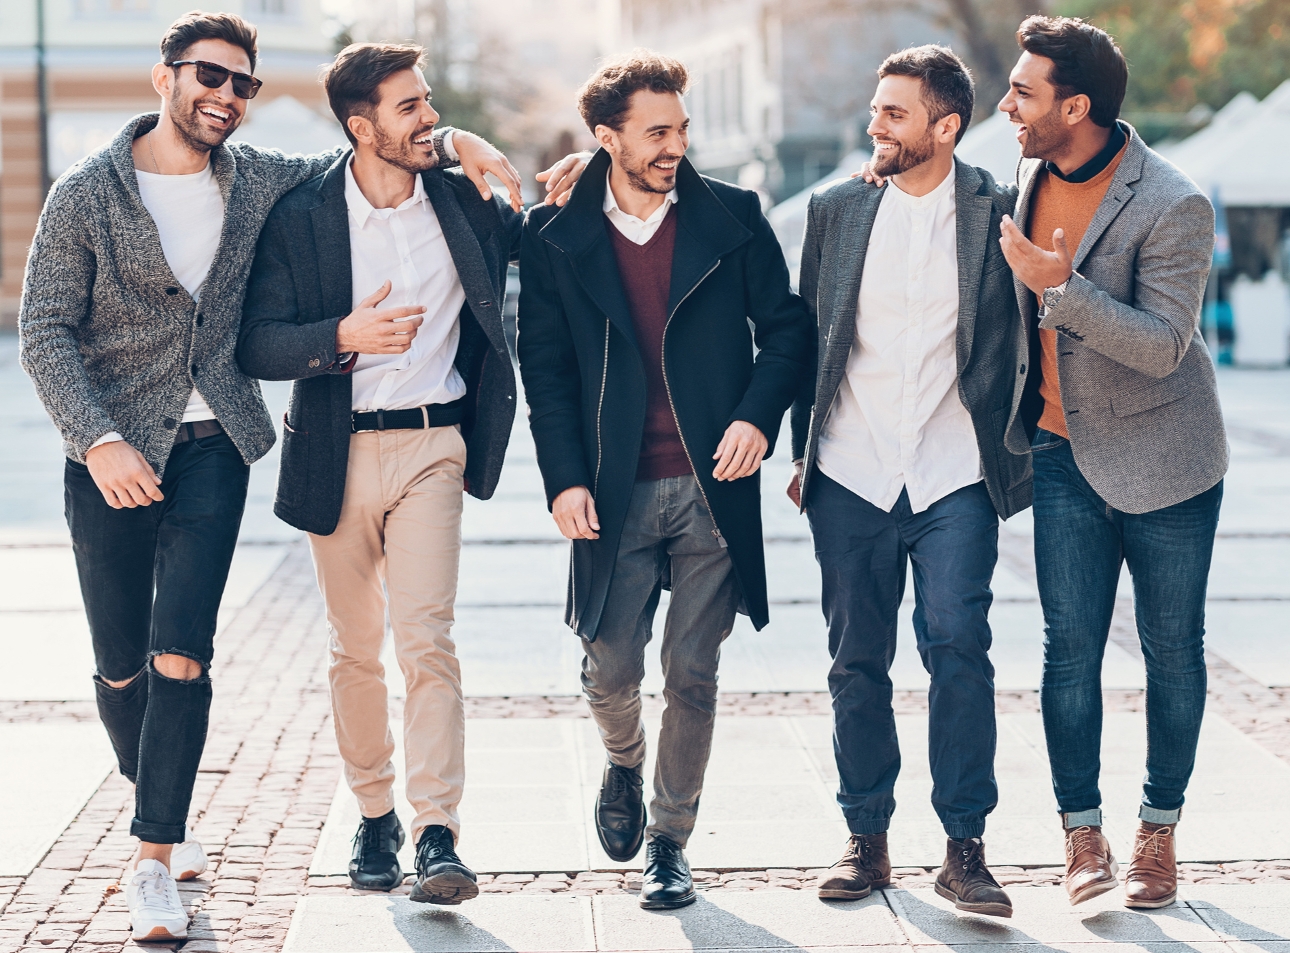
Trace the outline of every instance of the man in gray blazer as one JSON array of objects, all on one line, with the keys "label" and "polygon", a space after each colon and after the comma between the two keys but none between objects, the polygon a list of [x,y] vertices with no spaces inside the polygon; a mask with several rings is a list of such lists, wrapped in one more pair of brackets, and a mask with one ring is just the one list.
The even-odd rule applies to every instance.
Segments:
[{"label": "man in gray blazer", "polygon": [[891,178],[884,188],[857,178],[824,187],[810,199],[799,290],[818,320],[818,367],[792,411],[796,474],[788,493],[808,514],[823,578],[822,606],[828,623],[839,801],[852,834],[843,857],[819,884],[822,898],[859,899],[891,881],[887,839],[900,763],[889,676],[908,563],[912,561],[917,605],[914,624],[920,654],[931,677],[929,741],[934,805],[948,836],[947,855],[935,888],[961,910],[1010,917],[1012,903],[986,867],[981,837],[998,797],[993,771],[996,736],[990,626],[991,578],[997,558],[998,522],[1031,505],[1029,461],[1006,452],[1004,440],[1016,384],[1027,360],[1012,279],[998,242],[1002,219],[1013,210],[1013,197],[985,172],[955,160],[953,152],[973,113],[972,78],[958,57],[945,47],[925,46],[896,53],[883,63],[873,104],[874,174]]},{"label": "man in gray blazer", "polygon": [[1211,256],[1215,220],[1209,201],[1185,175],[1145,145],[1131,126],[1117,120],[1127,81],[1126,61],[1108,34],[1079,20],[1035,16],[1022,23],[1017,37],[1022,53],[1001,106],[1017,126],[1022,149],[1015,220],[1004,221],[1002,247],[1016,275],[1016,294],[1030,339],[1029,372],[1018,381],[1007,435],[1009,450],[1033,456],[1036,567],[1046,629],[1042,706],[1054,787],[1066,834],[1067,888],[1073,904],[1113,888],[1117,868],[1104,836],[1098,783],[1101,724],[1100,670],[1123,562],[1133,577],[1135,610],[1147,674],[1148,757],[1137,832],[1126,887],[1126,906],[1153,908],[1173,903],[1176,895],[1174,835],[1194,761],[1206,693],[1203,633],[1206,586],[1228,456],[1212,361],[1197,327]]}]

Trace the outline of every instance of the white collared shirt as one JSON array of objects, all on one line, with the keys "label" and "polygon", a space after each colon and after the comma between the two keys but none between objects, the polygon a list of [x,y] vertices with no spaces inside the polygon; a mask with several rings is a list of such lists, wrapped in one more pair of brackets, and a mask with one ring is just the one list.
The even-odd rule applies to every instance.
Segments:
[{"label": "white collared shirt", "polygon": [[466,386],[454,365],[460,334],[459,315],[466,297],[439,222],[418,174],[412,196],[394,209],[375,209],[364,197],[347,164],[345,194],[348,211],[352,277],[352,306],[356,306],[389,279],[393,289],[378,307],[425,306],[424,320],[408,351],[401,354],[379,355],[359,354],[352,376],[354,411],[406,409],[433,403],[447,403],[466,395]]},{"label": "white collared shirt", "polygon": [[972,421],[958,394],[956,343],[959,300],[954,169],[944,181],[928,194],[917,198],[901,191],[894,181],[887,182],[871,232],[860,288],[855,333],[846,370],[822,431],[817,464],[824,474],[888,513],[906,488],[913,512],[920,513],[951,492],[982,480],[981,463]]},{"label": "white collared shirt", "polygon": [[607,173],[603,211],[618,231],[625,237],[634,243],[640,245],[646,244],[658,230],[668,212],[669,206],[678,202],[678,197],[676,189],[671,190],[660,205],[648,218],[643,220],[622,210],[619,206],[613,192],[609,173]]}]

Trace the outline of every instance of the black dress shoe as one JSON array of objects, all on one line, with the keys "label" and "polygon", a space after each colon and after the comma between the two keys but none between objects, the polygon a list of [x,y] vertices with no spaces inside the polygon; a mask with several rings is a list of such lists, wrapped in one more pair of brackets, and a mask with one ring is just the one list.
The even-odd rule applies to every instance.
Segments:
[{"label": "black dress shoe", "polygon": [[935,881],[935,890],[941,896],[953,902],[957,909],[973,913],[1008,918],[1012,916],[1011,900],[986,867],[983,843],[979,837],[962,840],[948,839],[946,860]]},{"label": "black dress shoe", "polygon": [[405,842],[405,832],[395,812],[393,810],[379,818],[363,818],[353,840],[353,851],[348,870],[352,886],[357,889],[388,891],[401,884],[404,876],[397,854]]},{"label": "black dress shoe", "polygon": [[643,783],[640,766],[629,768],[607,762],[602,781],[602,786],[596,801],[594,816],[598,837],[606,854],[615,862],[627,862],[634,858],[640,850],[646,824],[646,811],[643,801]]},{"label": "black dress shoe", "polygon": [[657,836],[652,839],[646,849],[647,859],[640,896],[640,906],[645,909],[671,909],[685,906],[697,900],[689,865],[681,848],[665,836]]},{"label": "black dress shoe", "polygon": [[423,831],[418,843],[416,860],[417,878],[408,898],[415,902],[455,905],[478,896],[479,891],[475,873],[463,864],[454,849],[454,836],[445,826],[431,825]]}]

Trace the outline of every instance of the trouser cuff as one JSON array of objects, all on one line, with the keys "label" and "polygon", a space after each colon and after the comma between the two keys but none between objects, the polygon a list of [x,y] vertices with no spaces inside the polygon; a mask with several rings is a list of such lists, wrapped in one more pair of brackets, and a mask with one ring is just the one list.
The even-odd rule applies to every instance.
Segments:
[{"label": "trouser cuff", "polygon": [[182,824],[176,826],[143,821],[136,817],[131,822],[131,834],[142,842],[160,844],[179,844],[185,841],[186,826]]},{"label": "trouser cuff", "polygon": [[846,818],[849,832],[854,835],[869,836],[888,832],[890,824],[890,818],[862,818],[858,819]]},{"label": "trouser cuff", "polygon": [[1068,830],[1083,827],[1100,827],[1104,824],[1101,808],[1096,808],[1090,810],[1062,813],[1063,827]]},{"label": "trouser cuff", "polygon": [[1144,804],[1140,806],[1139,819],[1148,823],[1159,825],[1172,825],[1178,823],[1181,812],[1181,808],[1169,811],[1160,810]]},{"label": "trouser cuff", "polygon": [[943,823],[945,833],[950,839],[959,840],[966,840],[972,838],[979,838],[983,836],[986,824],[984,817],[978,821],[972,821],[949,823]]}]

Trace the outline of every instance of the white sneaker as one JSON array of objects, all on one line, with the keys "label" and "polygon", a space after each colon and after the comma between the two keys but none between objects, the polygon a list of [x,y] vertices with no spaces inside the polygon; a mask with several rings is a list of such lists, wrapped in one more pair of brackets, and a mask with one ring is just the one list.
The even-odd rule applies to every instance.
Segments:
[{"label": "white sneaker", "polygon": [[126,899],[131,918],[132,938],[136,941],[165,941],[187,938],[188,917],[178,893],[174,878],[160,861],[148,859],[138,863],[126,886]]},{"label": "white sneaker", "polygon": [[200,842],[195,839],[191,830],[185,827],[185,839],[182,843],[173,845],[170,868],[176,881],[184,881],[191,880],[201,875],[208,868],[208,858]]}]

